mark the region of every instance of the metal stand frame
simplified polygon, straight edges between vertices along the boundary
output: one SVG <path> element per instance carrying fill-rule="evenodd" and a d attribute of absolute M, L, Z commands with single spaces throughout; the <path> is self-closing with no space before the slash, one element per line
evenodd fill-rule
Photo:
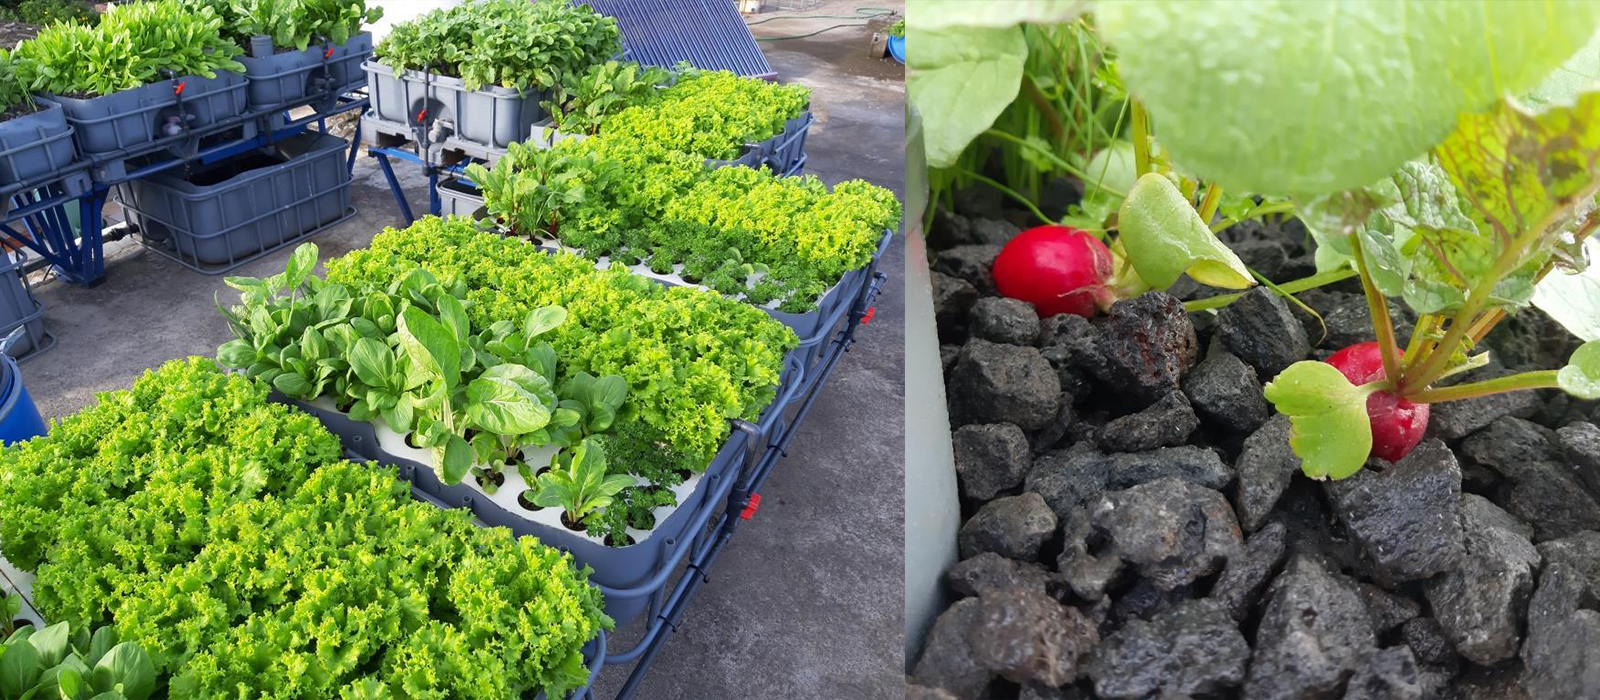
<path fill-rule="evenodd" d="M 69 168 L 29 182 L 0 189 L 0 198 L 8 199 L 13 207 L 0 218 L 0 239 L 15 247 L 26 247 L 41 256 L 64 280 L 90 288 L 105 280 L 103 211 L 109 191 L 116 185 L 149 177 L 193 162 L 214 163 L 306 131 L 313 124 L 326 133 L 326 118 L 368 106 L 365 94 L 353 93 L 338 96 L 330 108 L 292 121 L 283 116 L 283 125 L 256 134 L 247 126 L 285 114 L 291 109 L 328 101 L 329 95 L 321 92 L 287 104 L 226 119 L 202 129 L 161 139 L 133 150 L 103 154 L 81 160 Z M 95 178 L 88 191 L 75 196 L 67 192 L 64 183 L 66 177 L 86 170 L 93 174 L 103 172 L 106 166 L 166 153 L 171 156 L 127 169 L 123 176 Z M 241 126 L 249 136 L 201 146 L 203 140 L 215 138 Z M 346 167 L 352 172 L 360 135 L 358 131 L 350 144 Z M 80 214 L 77 226 L 72 225 L 66 209 L 76 199 Z M 192 147 L 193 155 L 171 155 L 171 149 Z"/>

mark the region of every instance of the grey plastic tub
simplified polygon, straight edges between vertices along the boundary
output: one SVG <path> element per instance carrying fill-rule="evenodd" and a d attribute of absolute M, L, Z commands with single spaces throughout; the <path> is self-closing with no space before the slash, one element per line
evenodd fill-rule
<path fill-rule="evenodd" d="M 0 338 L 4 338 L 20 326 L 27 329 L 11 351 L 11 355 L 20 360 L 47 349 L 54 344 L 54 338 L 45 332 L 43 324 L 43 306 L 32 295 L 23 270 L 26 259 L 26 254 L 19 250 L 0 255 Z"/>
<path fill-rule="evenodd" d="M 332 47 L 332 51 L 327 54 L 328 76 L 331 91 L 336 95 L 356 89 L 366 84 L 367 74 L 363 66 L 373 52 L 374 43 L 372 33 L 364 31 L 352 36 L 346 43 Z"/>
<path fill-rule="evenodd" d="M 805 158 L 805 144 L 810 126 L 814 121 L 813 115 L 808 109 L 798 116 L 786 122 L 783 133 L 771 140 L 765 163 L 776 173 L 782 175 L 791 175 L 798 174 L 797 166 L 801 165 Z"/>
<path fill-rule="evenodd" d="M 349 173 L 345 167 L 345 140 L 326 134 L 307 132 L 277 143 L 270 151 L 255 151 L 187 173 L 169 173 L 116 186 L 114 193 L 147 244 L 175 256 L 181 262 L 202 272 L 216 273 L 228 268 L 210 269 L 206 266 L 234 266 L 260 253 L 294 241 L 350 215 Z"/>
<path fill-rule="evenodd" d="M 431 466 L 392 454 L 381 448 L 372 424 L 354 421 L 343 414 L 273 394 L 276 399 L 317 417 L 328 430 L 340 438 L 345 449 L 373 461 L 397 467 L 402 477 L 430 499 L 450 507 L 465 507 L 487 526 L 509 528 L 516 536 L 533 536 L 548 545 L 573 554 L 576 564 L 593 568 L 590 581 L 608 589 L 605 610 L 621 626 L 645 611 L 655 593 L 664 588 L 676 556 L 691 544 L 710 518 L 724 506 L 728 495 L 751 458 L 753 438 L 759 451 L 765 449 L 768 436 L 775 434 L 784 410 L 804 382 L 796 359 L 787 359 L 776 400 L 763 412 L 754 437 L 736 429 L 710 462 L 699 485 L 670 516 L 659 522 L 646 540 L 624 547 L 608 547 L 562 528 L 540 525 L 501 507 L 467 484 L 444 485 Z"/>
<path fill-rule="evenodd" d="M 303 50 L 274 53 L 269 49 L 267 55 L 242 57 L 237 59 L 247 67 L 245 74 L 249 82 L 248 107 L 251 111 L 270 109 L 325 92 L 334 97 L 364 85 L 367 77 L 360 65 L 372 54 L 372 38 L 370 32 L 361 32 L 342 45 L 312 45 Z"/>
<path fill-rule="evenodd" d="M 441 205 L 440 216 L 462 216 L 478 219 L 486 218 L 487 214 L 484 197 L 477 188 L 458 178 L 453 177 L 440 180 L 437 187 Z"/>
<path fill-rule="evenodd" d="M 65 113 L 60 104 L 41 102 L 39 111 L 13 118 L 0 123 L 0 187 L 32 182 L 53 173 L 58 173 L 77 162 L 77 150 L 73 142 L 73 128 L 67 124 Z M 69 196 L 76 196 L 87 190 L 88 182 L 86 173 L 77 172 L 63 178 L 63 184 Z"/>
<path fill-rule="evenodd" d="M 99 97 L 78 98 L 45 94 L 40 99 L 61 105 L 81 151 L 87 155 L 134 150 L 166 136 L 166 128 L 169 123 L 181 125 L 186 131 L 198 130 L 246 112 L 248 80 L 241 74 L 221 72 L 214 78 L 193 76 L 161 81 Z"/>
<path fill-rule="evenodd" d="M 445 127 L 446 135 L 487 149 L 505 149 L 512 143 L 527 141 L 533 137 L 534 126 L 548 116 L 540 102 L 548 97 L 544 91 L 520 91 L 497 86 L 484 86 L 475 91 L 466 91 L 460 79 L 411 70 L 399 75 L 379 62 L 368 60 L 361 65 L 367 74 L 369 94 L 374 111 L 380 119 L 410 126 L 424 125 Z"/>

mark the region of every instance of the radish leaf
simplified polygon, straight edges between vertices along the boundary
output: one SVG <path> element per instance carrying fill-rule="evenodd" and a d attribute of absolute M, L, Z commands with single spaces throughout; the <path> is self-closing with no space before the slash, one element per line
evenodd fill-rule
<path fill-rule="evenodd" d="M 1290 442 L 1292 450 L 1302 459 L 1302 472 L 1314 479 L 1343 479 L 1357 472 L 1368 458 L 1372 445 L 1371 427 L 1366 409 L 1367 397 L 1376 389 L 1355 386 L 1336 368 L 1324 362 L 1302 361 L 1289 366 L 1265 387 L 1264 394 L 1280 413 L 1290 416 L 1292 428 Z"/>
<path fill-rule="evenodd" d="M 1124 201 L 1118 216 L 1119 237 L 1139 277 L 1158 290 L 1168 288 L 1185 272 L 1202 284 L 1231 289 L 1243 289 L 1254 285 L 1252 276 L 1239 258 L 1216 238 L 1194 208 L 1170 180 L 1159 174 L 1151 173 L 1140 177 Z"/>
<path fill-rule="evenodd" d="M 1557 379 L 1560 387 L 1569 394 L 1585 400 L 1593 400 L 1600 399 L 1600 341 L 1589 341 L 1577 349 L 1570 358 L 1569 363 L 1558 372 Z"/>
<path fill-rule="evenodd" d="M 1028 49 L 1021 27 L 977 28 L 955 27 L 916 31 L 916 48 L 908 56 L 907 92 L 922 117 L 924 146 L 928 167 L 937 168 L 951 166 L 970 142 L 990 127 L 1019 91 Z"/>

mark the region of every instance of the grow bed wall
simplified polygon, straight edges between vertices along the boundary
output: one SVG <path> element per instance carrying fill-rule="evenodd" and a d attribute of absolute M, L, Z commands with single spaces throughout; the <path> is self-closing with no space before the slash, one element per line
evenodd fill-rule
<path fill-rule="evenodd" d="M 65 111 L 67 121 L 73 126 L 75 140 L 82 152 L 89 155 L 107 154 L 136 150 L 168 135 L 165 130 L 170 123 L 186 131 L 194 131 L 245 113 L 247 98 L 247 79 L 241 74 L 221 72 L 214 78 L 192 76 L 160 81 L 106 95 L 85 99 L 45 94 L 37 98 L 47 103 L 59 104 Z"/>
<path fill-rule="evenodd" d="M 0 338 L 4 338 L 21 326 L 25 332 L 9 353 L 19 360 L 28 359 L 52 347 L 55 342 L 54 336 L 45 331 L 43 321 L 44 306 L 32 294 L 24 272 L 26 256 L 21 250 L 7 252 L 0 264 Z"/>
<path fill-rule="evenodd" d="M 0 122 L 0 187 L 12 187 L 35 181 L 43 176 L 67 170 L 78 161 L 77 147 L 74 142 L 74 129 L 68 124 L 65 112 L 61 105 L 40 101 L 38 111 Z M 61 185 L 69 196 L 79 196 L 89 188 L 88 175 L 80 170 L 62 175 Z"/>
<path fill-rule="evenodd" d="M 368 60 L 361 64 L 368 77 L 368 86 L 373 112 L 382 120 L 396 124 L 417 126 L 439 132 L 438 138 L 452 137 L 466 144 L 488 149 L 502 149 L 531 138 L 533 125 L 548 116 L 540 102 L 548 96 L 542 91 L 520 91 L 491 84 L 474 91 L 466 90 L 460 79 L 412 70 L 398 75 L 389 67 L 375 61 Z"/>
<path fill-rule="evenodd" d="M 242 56 L 237 59 L 246 67 L 245 73 L 248 83 L 248 108 L 252 111 L 279 107 L 311 95 L 327 92 L 335 96 L 359 87 L 365 83 L 365 73 L 360 66 L 373 52 L 372 34 L 361 32 L 342 45 L 314 45 L 299 51 L 288 51 L 260 57 Z"/>

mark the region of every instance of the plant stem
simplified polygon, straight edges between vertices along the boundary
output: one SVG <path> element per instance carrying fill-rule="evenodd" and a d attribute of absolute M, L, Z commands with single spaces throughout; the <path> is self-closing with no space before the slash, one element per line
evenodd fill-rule
<path fill-rule="evenodd" d="M 1150 152 L 1148 138 L 1149 128 L 1145 111 L 1139 101 L 1130 99 L 1131 114 L 1132 138 L 1135 153 L 1136 177 L 1141 177 L 1151 171 Z"/>
<path fill-rule="evenodd" d="M 1505 317 L 1506 313 L 1504 309 L 1496 308 L 1481 316 L 1473 323 L 1468 332 L 1468 336 L 1475 345 Z"/>
<path fill-rule="evenodd" d="M 1347 279 L 1357 274 L 1354 269 L 1345 268 L 1293 280 L 1277 286 L 1290 295 Z M 1207 310 L 1222 308 L 1242 296 L 1244 292 L 1236 292 L 1185 302 L 1185 310 L 1190 313 Z"/>
<path fill-rule="evenodd" d="M 1212 184 L 1207 190 L 1198 210 L 1201 220 L 1209 224 L 1220 204 L 1223 187 L 1219 184 Z"/>
<path fill-rule="evenodd" d="M 1559 386 L 1557 379 L 1558 370 L 1541 370 L 1510 375 L 1482 381 L 1446 387 L 1432 388 L 1407 396 L 1408 400 L 1418 403 L 1434 403 L 1475 398 L 1510 391 L 1555 388 Z"/>
<path fill-rule="evenodd" d="M 1044 156 L 1061 169 L 1087 183 L 1091 182 L 1090 176 L 1074 165 L 1064 159 L 1054 152 L 1035 143 L 1006 132 L 990 129 L 985 131 L 982 135 L 998 138 L 1035 151 Z M 1125 197 L 1126 194 L 1103 187 L 1099 188 L 1120 197 Z"/>
<path fill-rule="evenodd" d="M 1224 219 L 1211 225 L 1212 232 L 1216 233 L 1244 221 L 1271 214 L 1292 212 L 1294 208 L 1293 202 L 1279 202 L 1259 205 L 1246 212 L 1244 216 L 1238 219 Z"/>
<path fill-rule="evenodd" d="M 1030 76 L 1024 75 L 1022 83 L 1023 90 L 1034 105 L 1044 117 L 1057 139 L 1064 139 L 1066 135 L 1066 127 L 1065 123 L 1060 115 Z"/>
<path fill-rule="evenodd" d="M 1007 195 L 1025 206 L 1041 220 L 1046 224 L 1054 224 L 1055 222 L 1043 214 L 1033 202 L 1021 194 L 999 182 L 966 168 L 959 168 L 963 174 L 977 181 L 988 185 Z"/>
<path fill-rule="evenodd" d="M 1394 328 L 1389 313 L 1386 300 L 1376 287 L 1373 281 L 1363 252 L 1359 235 L 1353 231 L 1349 236 L 1350 243 L 1373 325 L 1386 377 L 1390 386 L 1398 386 L 1401 376 L 1401 368 L 1397 354 Z"/>
<path fill-rule="evenodd" d="M 1419 318 L 1407 347 L 1404 352 L 1402 359 L 1406 369 L 1410 369 L 1413 365 L 1426 344 L 1426 337 L 1432 333 L 1439 321 L 1439 316 L 1435 314 L 1423 314 Z"/>

